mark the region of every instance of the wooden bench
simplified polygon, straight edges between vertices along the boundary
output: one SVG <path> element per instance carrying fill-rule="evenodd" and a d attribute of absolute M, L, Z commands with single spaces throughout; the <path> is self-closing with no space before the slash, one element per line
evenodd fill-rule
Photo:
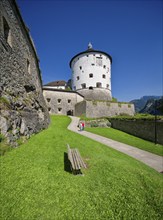
<path fill-rule="evenodd" d="M 86 165 L 81 157 L 79 152 L 78 149 L 71 149 L 69 145 L 70 144 L 67 144 L 68 150 L 68 158 L 71 164 L 71 169 L 73 174 L 77 175 L 78 174 L 82 174 L 81 172 L 81 168 L 87 168 Z"/>

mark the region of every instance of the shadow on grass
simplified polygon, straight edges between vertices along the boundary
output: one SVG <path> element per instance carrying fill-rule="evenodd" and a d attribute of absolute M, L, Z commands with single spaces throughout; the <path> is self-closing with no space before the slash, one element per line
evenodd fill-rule
<path fill-rule="evenodd" d="M 68 155 L 65 151 L 64 154 L 64 171 L 65 171 L 72 174 L 71 168 L 71 164 L 68 158 Z"/>

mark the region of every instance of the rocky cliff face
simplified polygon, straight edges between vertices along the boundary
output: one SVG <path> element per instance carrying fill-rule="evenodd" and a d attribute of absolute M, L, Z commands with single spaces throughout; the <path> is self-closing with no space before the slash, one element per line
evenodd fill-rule
<path fill-rule="evenodd" d="M 17 140 L 21 137 L 29 138 L 34 133 L 36 133 L 48 126 L 49 122 L 49 115 L 42 93 L 42 85 L 38 58 L 33 43 L 14 0 L 1 0 L 0 3 L 0 80 L 0 112 L 1 110 L 0 119 L 0 128 L 3 135 L 7 137 L 9 143 L 13 146 L 17 146 Z"/>
<path fill-rule="evenodd" d="M 161 99 L 161 96 L 144 96 L 139 99 L 136 99 L 129 102 L 132 103 L 135 105 L 135 110 L 138 114 L 139 111 L 140 113 L 141 111 L 145 106 L 148 101 L 153 99 L 158 100 L 156 99 Z"/>
<path fill-rule="evenodd" d="M 148 100 L 146 104 L 142 110 L 141 109 L 140 113 L 146 113 L 154 115 L 156 114 L 157 115 L 163 115 L 163 98 L 159 99 L 156 99 L 158 100 L 152 99 Z"/>

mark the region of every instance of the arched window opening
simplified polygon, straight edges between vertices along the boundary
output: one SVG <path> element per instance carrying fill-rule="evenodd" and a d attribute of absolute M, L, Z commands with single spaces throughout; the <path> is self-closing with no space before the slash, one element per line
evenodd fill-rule
<path fill-rule="evenodd" d="M 102 83 L 98 82 L 97 81 L 96 86 L 97 88 L 101 88 L 102 87 Z"/>
<path fill-rule="evenodd" d="M 93 74 L 91 72 L 89 75 L 89 78 L 93 78 Z"/>
<path fill-rule="evenodd" d="M 30 63 L 28 59 L 27 60 L 27 71 L 30 75 L 31 71 L 30 68 L 31 70 L 30 66 Z"/>
<path fill-rule="evenodd" d="M 93 90 L 93 87 L 91 86 L 90 85 L 89 90 Z"/>
<path fill-rule="evenodd" d="M 12 46 L 11 41 L 11 30 L 5 18 L 3 16 L 3 25 L 4 37 L 7 42 L 10 46 Z"/>
<path fill-rule="evenodd" d="M 82 84 L 81 85 L 82 89 L 86 88 L 86 84 L 84 83 Z"/>
<path fill-rule="evenodd" d="M 58 113 L 61 113 L 62 108 L 58 108 Z"/>

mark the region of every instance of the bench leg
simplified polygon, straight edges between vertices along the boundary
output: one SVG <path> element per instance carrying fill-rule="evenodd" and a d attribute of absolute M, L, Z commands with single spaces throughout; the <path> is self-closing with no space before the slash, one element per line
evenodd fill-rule
<path fill-rule="evenodd" d="M 72 170 L 72 173 L 75 175 L 82 175 L 82 174 L 81 170 Z"/>

